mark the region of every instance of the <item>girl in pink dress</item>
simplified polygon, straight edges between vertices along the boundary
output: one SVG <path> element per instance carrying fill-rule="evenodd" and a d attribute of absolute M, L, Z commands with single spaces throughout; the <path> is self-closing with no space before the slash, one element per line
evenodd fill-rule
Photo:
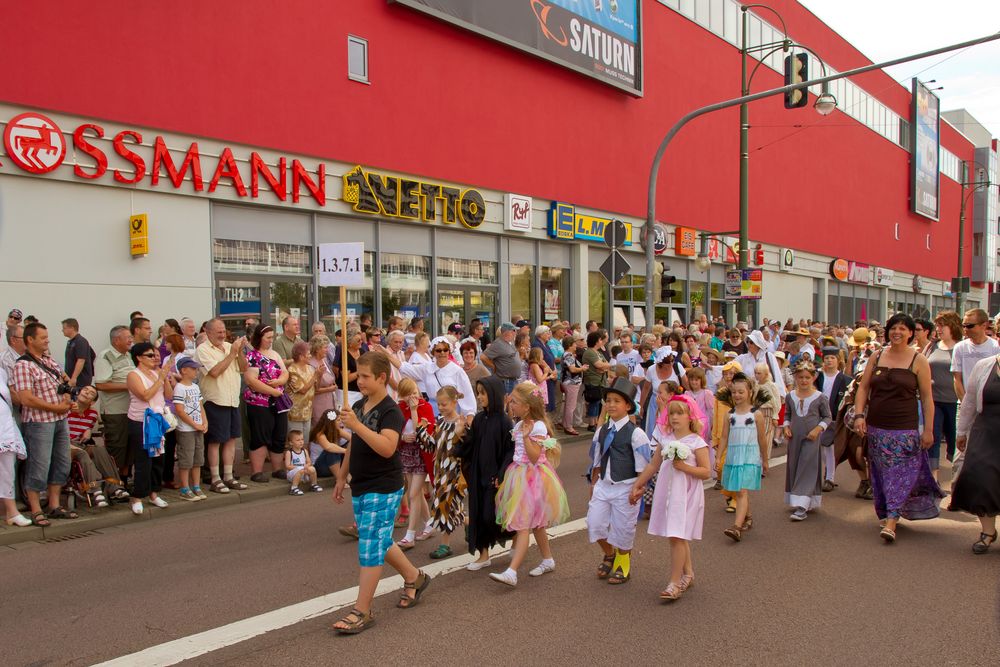
<path fill-rule="evenodd" d="M 637 502 L 650 478 L 659 470 L 648 530 L 649 534 L 669 538 L 671 550 L 671 573 L 669 585 L 659 596 L 665 601 L 676 601 L 693 583 L 694 575 L 689 541 L 701 539 L 704 513 L 704 489 L 701 481 L 711 478 L 708 445 L 700 434 L 708 427 L 704 414 L 691 398 L 683 394 L 672 397 L 667 406 L 668 421 L 672 434 L 668 436 L 663 424 L 659 422 L 651 437 L 656 446 L 652 460 L 633 485 L 629 500 Z M 679 445 L 686 447 L 687 451 L 673 456 L 671 450 Z"/>

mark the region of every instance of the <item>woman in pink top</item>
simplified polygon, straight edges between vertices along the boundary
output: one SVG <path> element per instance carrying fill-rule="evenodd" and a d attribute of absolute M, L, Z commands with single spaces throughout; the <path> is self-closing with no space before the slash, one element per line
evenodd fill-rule
<path fill-rule="evenodd" d="M 127 375 L 126 382 L 131 400 L 127 412 L 128 421 L 128 441 L 134 457 L 134 485 L 131 502 L 132 512 L 137 515 L 143 514 L 142 499 L 148 497 L 150 502 L 157 507 L 166 507 L 168 503 L 157 495 L 161 489 L 163 468 L 163 447 L 161 443 L 158 454 L 151 457 L 144 445 L 144 422 L 146 408 L 162 415 L 166 412 L 165 388 L 169 386 L 169 368 L 160 366 L 160 355 L 153 344 L 145 342 L 133 346 L 129 352 L 137 368 Z"/>

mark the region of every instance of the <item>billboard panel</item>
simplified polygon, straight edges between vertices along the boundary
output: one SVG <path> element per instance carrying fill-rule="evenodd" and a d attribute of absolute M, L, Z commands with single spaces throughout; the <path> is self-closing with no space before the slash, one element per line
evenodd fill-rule
<path fill-rule="evenodd" d="M 935 220 L 939 220 L 939 198 L 940 176 L 939 168 L 940 144 L 940 100 L 929 89 L 914 78 L 912 82 L 911 141 L 911 170 L 910 207 L 911 211 Z"/>
<path fill-rule="evenodd" d="M 585 74 L 637 96 L 642 95 L 640 0 L 387 0 L 392 3 L 404 5 Z"/>

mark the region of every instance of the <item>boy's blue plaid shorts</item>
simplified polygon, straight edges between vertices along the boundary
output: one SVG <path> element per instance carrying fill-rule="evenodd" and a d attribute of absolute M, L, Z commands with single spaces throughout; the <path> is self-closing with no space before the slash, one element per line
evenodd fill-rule
<path fill-rule="evenodd" d="M 352 497 L 352 503 L 359 536 L 358 556 L 361 567 L 383 566 L 386 553 L 393 543 L 393 532 L 395 519 L 404 491 L 400 490 L 392 493 L 369 493 L 356 497 Z"/>

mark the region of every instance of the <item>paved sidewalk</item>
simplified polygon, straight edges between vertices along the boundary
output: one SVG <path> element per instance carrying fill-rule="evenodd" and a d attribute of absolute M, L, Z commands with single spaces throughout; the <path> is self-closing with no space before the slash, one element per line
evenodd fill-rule
<path fill-rule="evenodd" d="M 164 489 L 160 494 L 170 505 L 166 508 L 156 508 L 146 501 L 144 512 L 141 516 L 133 515 L 128 503 L 113 503 L 107 508 L 92 508 L 78 501 L 75 510 L 81 516 L 74 520 L 62 520 L 50 519 L 52 525 L 45 528 L 34 526 L 22 528 L 8 526 L 0 521 L 0 547 L 17 548 L 21 545 L 70 539 L 98 530 L 158 519 L 173 518 L 185 513 L 208 511 L 232 505 L 288 495 L 288 482 L 272 478 L 266 485 L 250 482 L 249 464 L 237 464 L 237 473 L 249 488 L 244 491 L 231 491 L 227 494 L 212 493 L 202 486 L 209 499 L 195 502 L 187 501 L 180 498 L 176 490 Z M 564 444 L 589 441 L 590 434 L 583 430 L 580 437 L 557 433 L 558 440 Z M 332 478 L 320 479 L 320 483 L 327 491 L 332 491 L 334 483 Z M 22 514 L 27 515 L 27 510 L 22 510 Z"/>

